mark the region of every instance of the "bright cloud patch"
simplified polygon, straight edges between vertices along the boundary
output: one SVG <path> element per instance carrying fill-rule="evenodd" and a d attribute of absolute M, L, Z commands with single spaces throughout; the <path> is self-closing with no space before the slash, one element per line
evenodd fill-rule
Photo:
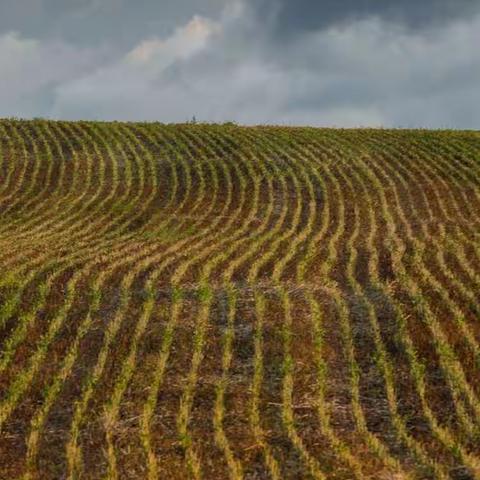
<path fill-rule="evenodd" d="M 150 39 L 143 42 L 135 48 L 127 55 L 127 59 L 136 62 L 147 63 L 152 61 L 156 61 L 166 65 L 177 59 L 186 59 L 205 47 L 210 36 L 220 31 L 220 25 L 207 19 L 203 18 L 199 16 L 195 16 L 188 24 L 183 27 L 177 29 L 173 35 L 165 40 L 157 39 Z"/>

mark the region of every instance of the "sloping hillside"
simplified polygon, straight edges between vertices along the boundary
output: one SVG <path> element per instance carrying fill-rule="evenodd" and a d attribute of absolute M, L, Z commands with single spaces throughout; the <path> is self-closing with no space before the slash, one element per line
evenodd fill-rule
<path fill-rule="evenodd" d="M 0 479 L 180 479 L 189 478 L 222 479 L 480 478 L 480 134 L 473 132 L 364 130 L 104 123 L 0 121 Z"/>

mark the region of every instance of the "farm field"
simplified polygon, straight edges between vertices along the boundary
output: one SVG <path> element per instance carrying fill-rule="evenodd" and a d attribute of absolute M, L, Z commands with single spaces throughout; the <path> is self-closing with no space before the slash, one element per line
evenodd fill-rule
<path fill-rule="evenodd" d="M 480 479 L 480 132 L 457 131 L 334 129 L 188 124 L 179 125 L 1 120 L 0 125 L 0 479 L 363 479 Z"/>

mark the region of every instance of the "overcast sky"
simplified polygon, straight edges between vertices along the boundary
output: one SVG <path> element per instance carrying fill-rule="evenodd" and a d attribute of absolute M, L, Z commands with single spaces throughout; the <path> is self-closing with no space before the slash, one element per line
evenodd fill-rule
<path fill-rule="evenodd" d="M 0 116 L 37 117 L 80 119 L 185 121 L 195 117 L 200 121 L 338 126 L 382 126 L 480 129 L 480 0 L 174 0 L 0 0 Z"/>

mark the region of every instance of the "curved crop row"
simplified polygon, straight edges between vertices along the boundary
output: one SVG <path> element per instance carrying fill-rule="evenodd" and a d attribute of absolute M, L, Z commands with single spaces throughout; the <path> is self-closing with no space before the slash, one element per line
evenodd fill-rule
<path fill-rule="evenodd" d="M 149 478 L 313 478 L 317 479 L 376 478 L 480 478 L 480 326 L 480 249 L 478 236 L 480 196 L 479 136 L 474 132 L 447 132 L 141 124 L 1 120 L 0 126 L 0 476 L 7 478 Z"/>

